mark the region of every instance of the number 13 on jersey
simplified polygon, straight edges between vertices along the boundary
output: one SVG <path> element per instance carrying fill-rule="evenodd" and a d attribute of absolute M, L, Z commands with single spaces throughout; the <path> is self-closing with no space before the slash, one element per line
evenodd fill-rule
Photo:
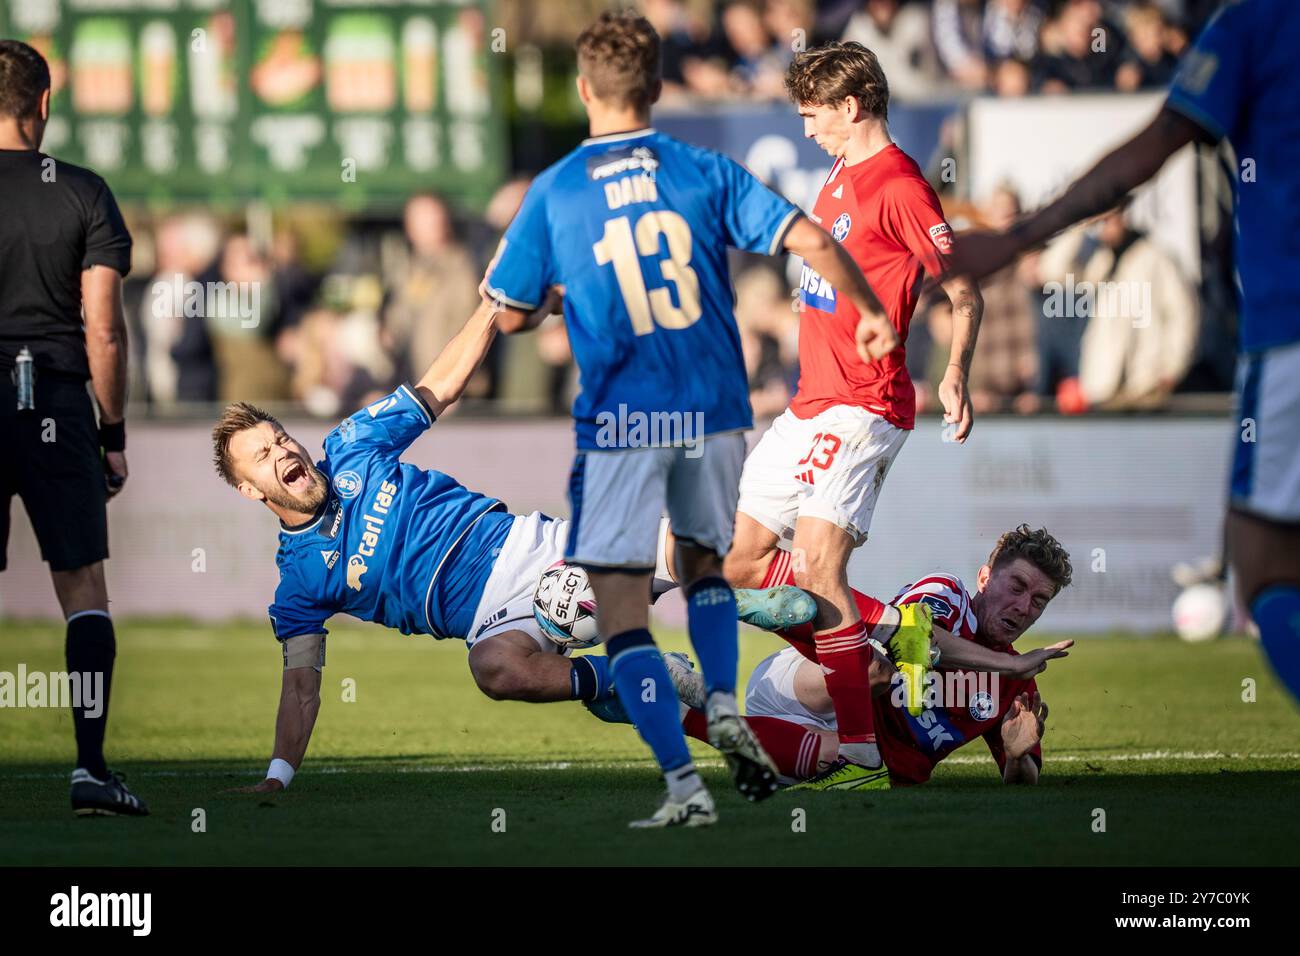
<path fill-rule="evenodd" d="M 640 216 L 633 227 L 628 215 L 606 220 L 603 238 L 592 247 L 598 265 L 612 264 L 621 294 L 636 335 L 653 333 L 656 324 L 667 329 L 685 329 L 702 317 L 698 277 L 689 264 L 692 250 L 692 238 L 689 225 L 681 215 L 669 210 L 650 210 Z M 675 284 L 680 305 L 673 305 L 670 289 L 666 287 L 647 289 L 639 257 L 656 255 L 659 251 L 661 234 L 667 242 L 668 257 L 659 260 L 662 276 Z"/>

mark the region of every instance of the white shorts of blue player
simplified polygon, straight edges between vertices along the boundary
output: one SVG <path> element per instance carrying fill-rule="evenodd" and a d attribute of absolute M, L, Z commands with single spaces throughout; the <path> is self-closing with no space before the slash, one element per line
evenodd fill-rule
<path fill-rule="evenodd" d="M 656 565 L 656 550 L 660 537 L 660 519 L 666 509 L 676 538 L 725 556 L 732 542 L 740 476 L 747 446 L 742 432 L 711 435 L 695 447 L 655 447 L 584 451 L 578 453 L 570 479 L 571 514 L 566 560 L 591 569 L 651 571 Z"/>
<path fill-rule="evenodd" d="M 466 636 L 467 645 L 472 648 L 481 641 L 511 631 L 520 631 L 532 638 L 544 652 L 566 653 L 542 631 L 534 616 L 533 601 L 539 579 L 546 570 L 565 559 L 565 547 L 570 533 L 571 521 L 551 518 L 538 511 L 516 518 L 504 542 L 485 586 L 475 613 L 473 630 Z M 667 564 L 666 546 L 669 526 L 668 519 L 657 517 L 651 564 L 654 568 L 653 593 L 657 595 L 677 588 Z"/>
<path fill-rule="evenodd" d="M 1237 416 L 1231 492 L 1233 506 L 1251 515 L 1284 523 L 1300 523 L 1300 343 L 1241 356 L 1237 374 Z"/>

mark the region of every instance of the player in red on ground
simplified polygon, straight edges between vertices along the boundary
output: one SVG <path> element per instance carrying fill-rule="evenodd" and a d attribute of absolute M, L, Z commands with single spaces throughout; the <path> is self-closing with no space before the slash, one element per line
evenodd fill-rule
<path fill-rule="evenodd" d="M 870 676 L 871 697 L 858 688 L 857 695 L 872 702 L 880 750 L 894 785 L 925 783 L 939 762 L 965 744 L 982 736 L 1006 783 L 1036 783 L 1042 763 L 1041 742 L 1048 711 L 1033 679 L 1051 660 L 1066 657 L 1071 640 L 1018 655 L 1011 645 L 1032 626 L 1055 595 L 1070 583 L 1072 571 L 1068 554 L 1046 530 L 1023 526 L 1003 534 L 977 575 L 977 590 L 972 597 L 955 574 L 931 574 L 903 588 L 890 604 L 898 608 L 926 604 L 934 615 L 934 645 L 941 653 L 927 693 L 927 707 L 918 719 L 903 708 L 895 669 L 881 649 L 876 649 Z M 746 719 L 787 783 L 817 778 L 824 767 L 836 765 L 840 743 L 836 728 L 836 711 L 820 668 L 801 645 L 792 645 L 760 662 L 750 677 L 746 698 Z M 699 703 L 698 678 L 673 661 L 684 704 Z M 687 734 L 703 740 L 704 717 L 698 709 L 685 710 L 683 724 Z M 818 789 L 854 789 L 851 778 Z"/>
<path fill-rule="evenodd" d="M 843 294 L 805 264 L 801 280 L 800 383 L 789 409 L 774 421 L 747 459 L 742 476 L 735 539 L 723 570 L 733 586 L 757 588 L 795 582 L 817 600 L 814 642 L 839 724 L 838 759 L 813 786 L 887 787 L 869 698 L 858 692 L 867 682 L 872 653 L 867 629 L 880 631 L 878 639 L 913 649 L 895 657 L 914 686 L 921 680 L 927 655 L 928 623 L 850 590 L 846 569 L 852 551 L 866 540 L 873 510 L 888 470 L 914 424 L 915 395 L 901 346 L 875 365 L 866 362 L 855 338 L 861 316 Z M 914 162 L 891 141 L 887 121 L 888 85 L 875 54 L 857 43 L 832 43 L 796 56 L 786 77 L 786 86 L 804 119 L 805 133 L 836 159 L 811 216 L 850 252 L 881 302 L 900 339 L 904 339 L 926 275 L 941 281 L 954 307 L 951 361 L 938 391 L 954 441 L 963 442 L 973 426 L 966 382 L 983 305 L 976 285 L 946 276 L 952 236 L 937 197 Z M 791 563 L 777 545 L 784 537 L 801 559 Z"/>

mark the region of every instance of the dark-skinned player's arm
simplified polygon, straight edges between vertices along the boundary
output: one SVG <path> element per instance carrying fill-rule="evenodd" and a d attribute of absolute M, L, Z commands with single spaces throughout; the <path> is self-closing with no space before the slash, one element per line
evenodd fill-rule
<path fill-rule="evenodd" d="M 799 215 L 788 230 L 783 241 L 783 248 L 792 254 L 800 256 L 809 267 L 821 275 L 831 286 L 847 295 L 861 316 L 854 336 L 860 357 L 869 364 L 882 358 L 899 346 L 900 340 L 897 332 L 890 323 L 883 308 L 858 266 L 843 246 L 805 216 Z"/>
<path fill-rule="evenodd" d="M 320 707 L 321 668 L 323 664 L 323 634 L 289 637 L 284 643 L 285 668 L 283 672 L 281 695 L 276 722 L 274 750 L 268 776 L 259 784 L 226 791 L 232 793 L 273 793 L 285 789 L 287 782 L 299 768 L 304 758 Z"/>
<path fill-rule="evenodd" d="M 1004 784 L 1035 785 L 1039 778 L 1039 768 L 1030 751 L 1042 741 L 1048 709 L 1038 692 L 1034 691 L 1032 695 L 1022 693 L 1015 699 L 1002 720 L 1000 732 L 1005 758 L 1003 769 Z"/>
<path fill-rule="evenodd" d="M 1039 247 L 1071 225 L 1114 208 L 1123 197 L 1156 174 L 1169 157 L 1191 141 L 1212 142 L 1214 138 L 1200 126 L 1174 109 L 1163 107 L 1150 124 L 1128 141 L 1105 156 L 1090 170 L 1070 186 L 1062 196 L 1042 209 L 1023 217 L 1005 232 L 972 231 L 958 236 L 950 260 L 950 272 L 978 279 L 1011 264 L 1021 253 Z"/>
<path fill-rule="evenodd" d="M 117 270 L 108 265 L 96 264 L 80 273 L 86 347 L 93 391 L 100 411 L 101 440 L 105 442 L 105 464 L 109 498 L 118 493 L 127 479 L 128 472 L 124 448 L 124 421 L 127 381 L 128 344 L 126 323 L 122 301 L 122 278 Z M 115 441 L 113 436 L 121 436 L 122 442 Z"/>

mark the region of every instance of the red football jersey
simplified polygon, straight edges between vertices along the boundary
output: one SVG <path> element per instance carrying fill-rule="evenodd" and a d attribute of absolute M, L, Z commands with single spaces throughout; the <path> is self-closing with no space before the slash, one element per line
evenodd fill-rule
<path fill-rule="evenodd" d="M 953 238 L 938 199 L 915 162 L 894 144 L 853 167 L 837 160 L 818 197 L 812 218 L 846 248 L 863 273 L 904 343 L 926 271 L 936 278 L 944 276 Z M 860 314 L 848 300 L 805 263 L 800 281 L 801 323 L 799 342 L 800 382 L 790 408 L 799 418 L 810 418 L 837 404 L 863 407 L 901 428 L 912 429 L 915 420 L 915 396 L 902 345 L 881 361 L 868 365 L 858 356 L 854 336 Z"/>
<path fill-rule="evenodd" d="M 911 716 L 904 707 L 894 706 L 890 695 L 874 698 L 874 720 L 878 743 L 894 784 L 920 784 L 928 780 L 938 763 L 958 748 L 982 736 L 1001 771 L 1006 759 L 1001 737 L 1001 720 L 1019 693 L 1035 694 L 1035 680 L 1015 680 L 987 673 L 944 669 L 941 662 L 935 673 L 953 693 L 944 699 L 944 705 L 926 709 L 918 719 Z M 977 625 L 969 596 L 959 578 L 948 574 L 931 574 L 901 590 L 891 604 L 900 605 L 921 601 L 931 606 L 935 624 L 967 640 L 977 641 Z M 1030 753 L 1041 769 L 1041 748 L 1036 745 Z M 1015 655 L 1015 648 L 993 648 Z"/>

